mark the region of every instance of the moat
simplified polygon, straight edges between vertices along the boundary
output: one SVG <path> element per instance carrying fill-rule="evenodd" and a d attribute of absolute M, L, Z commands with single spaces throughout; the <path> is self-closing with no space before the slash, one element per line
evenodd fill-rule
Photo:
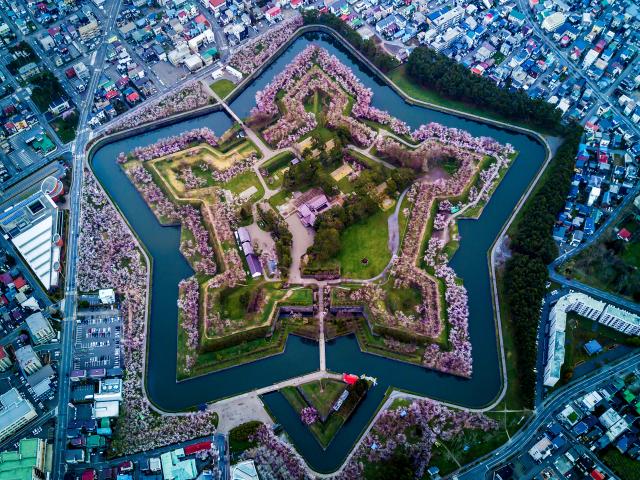
<path fill-rule="evenodd" d="M 335 55 L 357 75 L 362 83 L 373 90 L 373 105 L 405 121 L 413 128 L 431 121 L 468 131 L 473 135 L 493 137 L 500 142 L 512 144 L 519 154 L 488 203 L 479 220 L 459 220 L 460 247 L 450 263 L 467 288 L 470 314 L 469 331 L 473 349 L 473 375 L 469 380 L 361 352 L 353 335 L 328 342 L 326 349 L 327 369 L 336 373 L 348 372 L 376 377 L 378 382 L 326 450 L 322 450 L 280 393 L 267 394 L 263 399 L 276 421 L 283 425 L 298 450 L 314 470 L 329 472 L 339 466 L 376 410 L 388 387 L 392 386 L 443 401 L 470 407 L 483 407 L 496 398 L 502 387 L 501 371 L 492 300 L 487 253 L 517 203 L 544 161 L 545 151 L 542 145 L 528 136 L 498 129 L 482 123 L 408 104 L 389 87 L 380 83 L 372 73 L 330 38 L 307 34 L 299 38 L 229 105 L 241 118 L 247 117 L 255 102 L 255 93 L 265 87 L 311 40 Z M 180 233 L 178 227 L 163 227 L 158 221 L 115 160 L 118 154 L 197 127 L 207 127 L 220 134 L 233 124 L 225 113 L 218 112 L 108 144 L 95 152 L 92 163 L 95 174 L 121 210 L 153 260 L 147 371 L 147 391 L 150 398 L 158 407 L 170 411 L 180 410 L 228 397 L 317 370 L 318 366 L 318 343 L 290 336 L 284 353 L 248 364 L 179 382 L 175 381 L 178 282 L 192 274 L 191 268 L 178 249 Z"/>

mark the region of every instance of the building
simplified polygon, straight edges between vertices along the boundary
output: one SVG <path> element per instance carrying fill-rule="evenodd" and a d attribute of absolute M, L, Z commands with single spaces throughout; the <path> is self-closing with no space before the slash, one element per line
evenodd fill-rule
<path fill-rule="evenodd" d="M 555 385 L 560 378 L 561 368 L 564 362 L 566 318 L 568 312 L 574 312 L 582 316 L 596 321 L 605 308 L 606 304 L 596 300 L 584 294 L 575 292 L 564 296 L 559 299 L 550 312 L 549 319 L 550 324 L 547 357 L 544 373 L 544 385 L 551 387 Z"/>
<path fill-rule="evenodd" d="M 324 193 L 319 193 L 300 204 L 297 208 L 297 214 L 302 223 L 305 227 L 312 227 L 315 223 L 317 216 L 329 208 L 329 202 Z"/>
<path fill-rule="evenodd" d="M 236 238 L 243 253 L 249 269 L 250 275 L 254 278 L 260 277 L 263 273 L 262 267 L 258 257 L 254 252 L 251 242 L 251 238 L 248 230 L 244 227 L 240 227 L 236 232 Z"/>
<path fill-rule="evenodd" d="M 217 14 L 218 13 L 226 6 L 226 0 L 206 0 L 205 6 L 206 6 L 212 11 Z"/>
<path fill-rule="evenodd" d="M 195 479 L 198 474 L 196 467 L 196 463 L 194 459 L 182 460 L 185 455 L 183 449 L 176 449 L 175 451 L 163 453 L 160 458 L 162 467 L 163 477 L 166 480 L 172 480 L 176 479 L 183 480 L 188 480 Z"/>
<path fill-rule="evenodd" d="M 98 393 L 94 394 L 94 400 L 99 401 L 122 401 L 122 380 L 119 378 L 100 379 Z"/>
<path fill-rule="evenodd" d="M 93 17 L 87 24 L 83 25 L 78 28 L 78 32 L 82 41 L 88 41 L 96 37 L 100 34 L 100 28 L 97 20 Z"/>
<path fill-rule="evenodd" d="M 249 460 L 238 463 L 231 468 L 231 480 L 257 480 L 259 479 L 255 465 L 253 460 Z"/>
<path fill-rule="evenodd" d="M 8 437 L 20 429 L 29 422 L 37 417 L 37 413 L 29 401 L 25 400 L 20 394 L 16 388 L 13 388 L 0 396 L 0 441 Z"/>
<path fill-rule="evenodd" d="M 548 32 L 552 32 L 556 30 L 565 23 L 566 19 L 566 15 L 561 12 L 554 12 L 543 20 L 541 24 L 542 28 Z"/>
<path fill-rule="evenodd" d="M 604 310 L 598 321 L 603 324 L 623 333 L 630 335 L 640 335 L 640 316 L 619 308 L 609 304 Z"/>
<path fill-rule="evenodd" d="M 55 338 L 56 334 L 49 321 L 41 312 L 36 312 L 25 319 L 31 335 L 31 337 L 36 344 L 46 343 Z"/>
<path fill-rule="evenodd" d="M 62 236 L 63 216 L 50 196 L 41 190 L 24 200 L 7 209 L 0 214 L 0 228 L 9 238 L 46 290 L 58 286 L 61 267 L 60 261 L 63 243 Z"/>
<path fill-rule="evenodd" d="M 3 372 L 10 368 L 12 364 L 12 362 L 4 347 L 5 346 L 0 346 L 0 372 Z"/>
<path fill-rule="evenodd" d="M 45 440 L 38 438 L 22 438 L 19 443 L 18 450 L 12 451 L 5 451 L 0 453 L 0 480 L 35 480 L 45 478 L 45 462 L 48 448 Z"/>
<path fill-rule="evenodd" d="M 115 304 L 116 298 L 114 289 L 100 289 L 98 292 L 98 296 L 100 300 L 100 302 L 104 305 L 110 305 Z"/>
<path fill-rule="evenodd" d="M 42 364 L 37 354 L 33 349 L 31 345 L 26 345 L 18 349 L 15 352 L 16 359 L 21 369 L 25 375 L 32 375 L 41 368 L 42 368 Z"/>
<path fill-rule="evenodd" d="M 55 377 L 55 374 L 50 364 L 45 365 L 33 374 L 27 377 L 27 382 L 32 389 L 34 398 L 38 398 L 48 393 L 51 389 L 51 379 Z"/>

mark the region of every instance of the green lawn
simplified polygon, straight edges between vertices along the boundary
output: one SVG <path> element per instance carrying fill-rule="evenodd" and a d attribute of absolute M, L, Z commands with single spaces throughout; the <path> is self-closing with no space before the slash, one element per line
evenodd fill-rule
<path fill-rule="evenodd" d="M 621 255 L 625 262 L 637 268 L 640 268 L 640 240 L 635 240 L 625 246 L 624 253 Z"/>
<path fill-rule="evenodd" d="M 278 193 L 272 196 L 268 199 L 268 203 L 277 211 L 277 207 L 286 203 L 290 198 L 290 193 L 284 190 L 280 190 Z"/>
<path fill-rule="evenodd" d="M 308 383 L 301 385 L 300 388 L 313 406 L 317 409 L 321 416 L 326 417 L 331 411 L 332 406 L 346 388 L 346 384 L 342 382 L 328 379 L 329 380 L 321 380 Z"/>
<path fill-rule="evenodd" d="M 347 227 L 341 234 L 341 250 L 337 257 L 341 266 L 341 274 L 343 278 L 365 279 L 373 277 L 381 272 L 391 259 L 391 254 L 388 248 L 388 224 L 387 219 L 390 211 L 379 211 L 364 221 Z M 361 261 L 366 258 L 366 265 Z"/>
<path fill-rule="evenodd" d="M 225 288 L 219 291 L 219 294 L 212 297 L 216 302 L 215 308 L 223 318 L 227 318 L 233 321 L 240 321 L 244 320 L 248 324 L 255 323 L 260 324 L 266 320 L 271 310 L 273 303 L 284 296 L 285 291 L 279 289 L 280 284 L 260 280 L 256 281 L 251 281 L 246 285 L 242 285 L 231 288 Z M 264 299 L 264 307 L 261 311 L 251 312 L 247 312 L 247 305 L 251 303 L 257 296 Z"/>
<path fill-rule="evenodd" d="M 602 457 L 602 460 L 621 478 L 628 480 L 640 480 L 640 462 L 620 453 L 616 448 L 609 448 Z"/>
<path fill-rule="evenodd" d="M 294 157 L 294 153 L 287 151 L 278 154 L 273 157 L 260 166 L 261 168 L 267 171 L 268 174 L 271 175 L 282 168 L 288 166 L 291 161 Z"/>
<path fill-rule="evenodd" d="M 231 81 L 227 79 L 220 79 L 209 85 L 212 89 L 219 97 L 223 99 L 230 93 L 234 90 L 236 85 Z"/>
<path fill-rule="evenodd" d="M 72 141 L 75 139 L 77 126 L 79 118 L 75 112 L 66 119 L 62 119 L 62 117 L 58 117 L 50 122 L 51 126 L 62 143 L 67 143 Z"/>
<path fill-rule="evenodd" d="M 392 312 L 401 311 L 407 315 L 416 314 L 416 307 L 422 303 L 422 297 L 418 288 L 392 288 L 392 282 L 388 282 L 385 284 L 386 298 L 386 305 L 388 310 Z"/>
<path fill-rule="evenodd" d="M 253 186 L 258 190 L 250 196 L 250 201 L 256 201 L 264 196 L 264 189 L 255 172 L 251 170 L 248 170 L 238 175 L 237 175 L 223 185 L 223 188 L 230 190 L 233 194 L 238 195 Z"/>
<path fill-rule="evenodd" d="M 298 289 L 292 290 L 292 292 L 287 299 L 283 300 L 283 303 L 290 305 L 313 305 L 313 293 L 312 289 L 308 288 L 300 288 Z"/>

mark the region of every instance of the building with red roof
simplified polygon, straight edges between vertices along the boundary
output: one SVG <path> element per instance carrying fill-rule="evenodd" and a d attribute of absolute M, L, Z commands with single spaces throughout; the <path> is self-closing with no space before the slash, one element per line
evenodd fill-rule
<path fill-rule="evenodd" d="M 631 239 L 632 235 L 630 231 L 625 228 L 622 228 L 617 234 L 617 236 L 618 238 L 627 242 Z"/>
<path fill-rule="evenodd" d="M 212 442 L 210 441 L 202 441 L 204 442 L 200 442 L 186 446 L 184 447 L 184 451 L 185 455 L 189 455 L 197 453 L 203 451 L 211 449 Z"/>
<path fill-rule="evenodd" d="M 344 373 L 343 376 L 343 381 L 349 385 L 352 385 L 356 383 L 358 379 L 358 376 L 351 374 Z"/>
<path fill-rule="evenodd" d="M 266 16 L 267 20 L 272 20 L 276 17 L 281 14 L 281 10 L 279 6 L 274 6 L 266 11 L 265 14 L 265 18 Z"/>
<path fill-rule="evenodd" d="M 19 290 L 26 285 L 27 285 L 27 283 L 22 276 L 15 278 L 13 282 L 16 289 Z"/>
<path fill-rule="evenodd" d="M 225 5 L 226 7 L 226 0 L 209 0 L 208 5 L 209 9 L 215 12 L 217 12 L 221 10 Z"/>

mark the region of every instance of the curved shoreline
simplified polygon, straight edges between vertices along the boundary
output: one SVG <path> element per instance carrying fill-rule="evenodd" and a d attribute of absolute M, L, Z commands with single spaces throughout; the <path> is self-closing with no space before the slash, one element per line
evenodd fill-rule
<path fill-rule="evenodd" d="M 544 146 L 547 153 L 546 158 L 537 175 L 531 182 L 528 189 L 520 198 L 517 205 L 487 254 L 490 268 L 490 283 L 495 294 L 491 301 L 497 302 L 497 288 L 495 282 L 495 264 L 494 259 L 496 246 L 523 205 L 550 161 L 550 147 L 545 137 L 532 130 L 445 107 L 414 99 L 407 95 L 337 33 L 328 27 L 307 25 L 297 30 L 295 34 L 276 51 L 273 56 L 258 69 L 242 81 L 230 95 L 226 97 L 229 102 L 233 101 L 287 49 L 303 34 L 311 32 L 320 32 L 329 34 L 390 87 L 407 103 L 443 112 L 500 128 L 517 132 L 532 137 Z M 93 175 L 92 160 L 95 153 L 107 144 L 133 136 L 221 110 L 221 106 L 217 104 L 204 107 L 195 111 L 182 113 L 122 131 L 96 138 L 87 148 L 88 163 Z M 494 302 L 494 320 L 499 325 L 496 333 L 501 354 L 503 385 L 495 401 L 490 405 L 482 409 L 465 409 L 476 411 L 484 411 L 491 408 L 504 397 L 507 388 L 506 369 L 499 308 Z M 137 241 L 143 247 L 145 258 L 149 261 L 147 275 L 149 279 L 147 297 L 149 302 L 145 314 L 145 330 L 147 334 L 146 343 L 150 342 L 148 332 L 149 310 L 151 306 L 151 273 L 152 263 L 146 249 L 120 209 L 116 207 L 129 226 Z M 375 417 L 367 425 L 366 429 L 358 438 L 358 443 L 371 426 Z M 147 348 L 145 352 L 145 365 L 144 392 L 147 396 L 146 380 L 146 362 Z M 157 407 L 148 397 L 149 401 L 159 413 L 172 414 Z M 465 408 L 458 405 L 441 401 L 441 403 L 459 408 Z M 110 200 L 111 196 L 98 179 Z M 209 405 L 216 406 L 222 398 Z M 352 450 L 347 459 L 351 456 Z"/>

